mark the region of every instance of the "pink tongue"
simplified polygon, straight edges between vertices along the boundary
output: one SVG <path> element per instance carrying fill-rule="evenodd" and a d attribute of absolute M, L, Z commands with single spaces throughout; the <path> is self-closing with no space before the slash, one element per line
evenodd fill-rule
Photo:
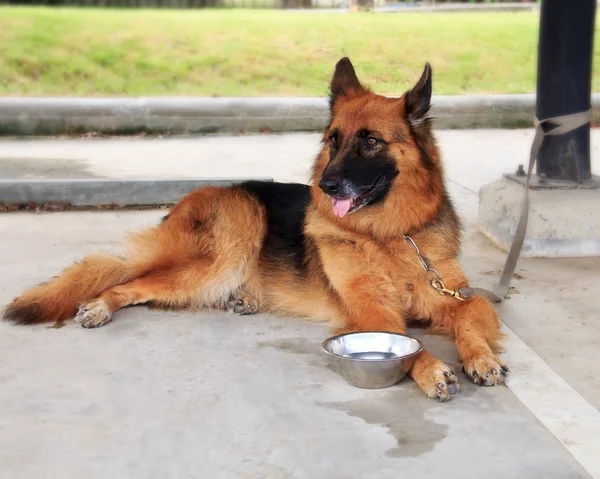
<path fill-rule="evenodd" d="M 351 207 L 352 203 L 352 199 L 332 199 L 332 203 L 335 216 L 342 218 L 347 214 Z"/>

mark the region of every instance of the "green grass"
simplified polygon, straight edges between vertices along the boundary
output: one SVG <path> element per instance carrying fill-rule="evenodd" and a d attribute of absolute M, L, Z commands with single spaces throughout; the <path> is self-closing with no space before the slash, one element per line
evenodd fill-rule
<path fill-rule="evenodd" d="M 346 55 L 352 58 L 360 78 L 380 93 L 399 94 L 416 81 L 426 60 L 433 64 L 435 94 L 494 93 L 521 93 L 534 91 L 538 16 L 532 13 L 404 14 L 350 14 L 233 10 L 143 10 L 26 8 L 0 7 L 0 95 L 92 95 L 308 96 L 324 96 L 336 60 Z M 599 73 L 594 76 L 594 89 L 600 87 Z"/>

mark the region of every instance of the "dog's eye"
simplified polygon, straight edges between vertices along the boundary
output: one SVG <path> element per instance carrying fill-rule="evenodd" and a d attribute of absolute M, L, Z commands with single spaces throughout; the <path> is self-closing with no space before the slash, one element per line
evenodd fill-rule
<path fill-rule="evenodd" d="M 373 137 L 369 137 L 366 139 L 366 143 L 370 146 L 373 146 L 377 144 L 378 142 L 379 141 L 375 138 Z"/>
<path fill-rule="evenodd" d="M 332 135 L 329 139 L 331 147 L 334 147 L 334 149 L 337 145 L 337 137 L 334 135 Z"/>

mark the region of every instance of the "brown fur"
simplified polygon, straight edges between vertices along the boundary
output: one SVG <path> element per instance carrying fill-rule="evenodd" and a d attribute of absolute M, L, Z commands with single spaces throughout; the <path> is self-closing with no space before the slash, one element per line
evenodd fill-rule
<path fill-rule="evenodd" d="M 455 338 L 460 359 L 469 378 L 479 384 L 493 385 L 501 383 L 507 370 L 495 355 L 501 335 L 498 318 L 491 304 L 479 296 L 462 302 L 434 291 L 411 245 L 401 235 L 409 234 L 449 288 L 455 289 L 469 285 L 457 260 L 461 228 L 445 189 L 442 165 L 423 98 L 431 87 L 431 72 L 427 68 L 418 84 L 401 98 L 393 99 L 375 95 L 360 85 L 348 60 L 340 61 L 332 82 L 332 119 L 324 137 L 325 144 L 314 165 L 310 200 L 304 222 L 305 263 L 302 272 L 285 258 L 274 262 L 263 253 L 267 233 L 267 207 L 242 188 L 203 188 L 188 195 L 171 210 L 167 220 L 152 229 L 130 236 L 126 257 L 92 256 L 67 269 L 56 280 L 25 292 L 8 306 L 4 318 L 22 323 L 59 320 L 73 317 L 80 305 L 84 305 L 77 316 L 85 327 L 96 327 L 110 321 L 113 312 L 125 306 L 142 303 L 171 308 L 225 308 L 229 300 L 246 307 L 285 316 L 292 315 L 331 323 L 340 332 L 383 330 L 404 333 L 407 320 L 427 322 L 433 330 Z M 382 202 L 365 207 L 340 219 L 333 215 L 331 201 L 318 186 L 319 178 L 332 159 L 327 146 L 328 134 L 336 128 L 348 139 L 362 130 L 376 131 L 387 144 L 400 172 Z M 419 355 L 410 374 L 428 396 L 444 401 L 456 393 L 456 377 L 449 367 L 425 351 Z"/>

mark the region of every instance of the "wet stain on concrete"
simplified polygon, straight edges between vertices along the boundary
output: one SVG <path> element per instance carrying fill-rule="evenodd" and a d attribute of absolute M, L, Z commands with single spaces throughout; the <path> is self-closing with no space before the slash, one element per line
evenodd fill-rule
<path fill-rule="evenodd" d="M 363 398 L 358 400 L 317 404 L 321 406 L 342 411 L 350 416 L 360 418 L 368 424 L 382 426 L 396 441 L 398 446 L 385 452 L 386 456 L 395 458 L 408 457 L 417 457 L 434 449 L 437 443 L 446 437 L 448 432 L 448 426 L 426 419 L 425 415 L 432 408 L 439 405 L 425 396 L 420 397 L 421 393 L 415 385 L 404 381 L 391 390 L 383 392 L 372 391 Z"/>
<path fill-rule="evenodd" d="M 287 338 L 279 340 L 261 341 L 256 344 L 262 348 L 272 348 L 296 354 L 319 356 L 321 356 L 321 347 L 318 341 L 303 337 L 298 337 L 296 338 Z"/>
<path fill-rule="evenodd" d="M 502 407 L 494 395 L 498 388 L 483 388 L 470 383 L 461 371 L 453 342 L 437 337 L 428 337 L 425 342 L 432 346 L 437 356 L 446 361 L 454 368 L 459 378 L 460 389 L 459 395 L 448 404 L 441 404 L 426 396 L 408 376 L 396 385 L 384 390 L 370 390 L 360 399 L 348 401 L 326 402 L 316 402 L 318 406 L 345 412 L 349 416 L 359 418 L 368 424 L 382 427 L 396 440 L 396 446 L 384 452 L 385 456 L 393 458 L 418 457 L 433 450 L 449 433 L 450 425 L 436 422 L 429 417 L 443 416 L 446 408 L 451 408 L 464 414 L 492 412 Z M 322 352 L 320 342 L 306 337 L 296 337 L 258 342 L 258 346 L 275 349 L 296 354 L 314 356 L 309 359 L 309 364 L 335 372 L 337 378 L 344 387 L 355 389 L 346 383 L 337 373 L 327 355 Z"/>

